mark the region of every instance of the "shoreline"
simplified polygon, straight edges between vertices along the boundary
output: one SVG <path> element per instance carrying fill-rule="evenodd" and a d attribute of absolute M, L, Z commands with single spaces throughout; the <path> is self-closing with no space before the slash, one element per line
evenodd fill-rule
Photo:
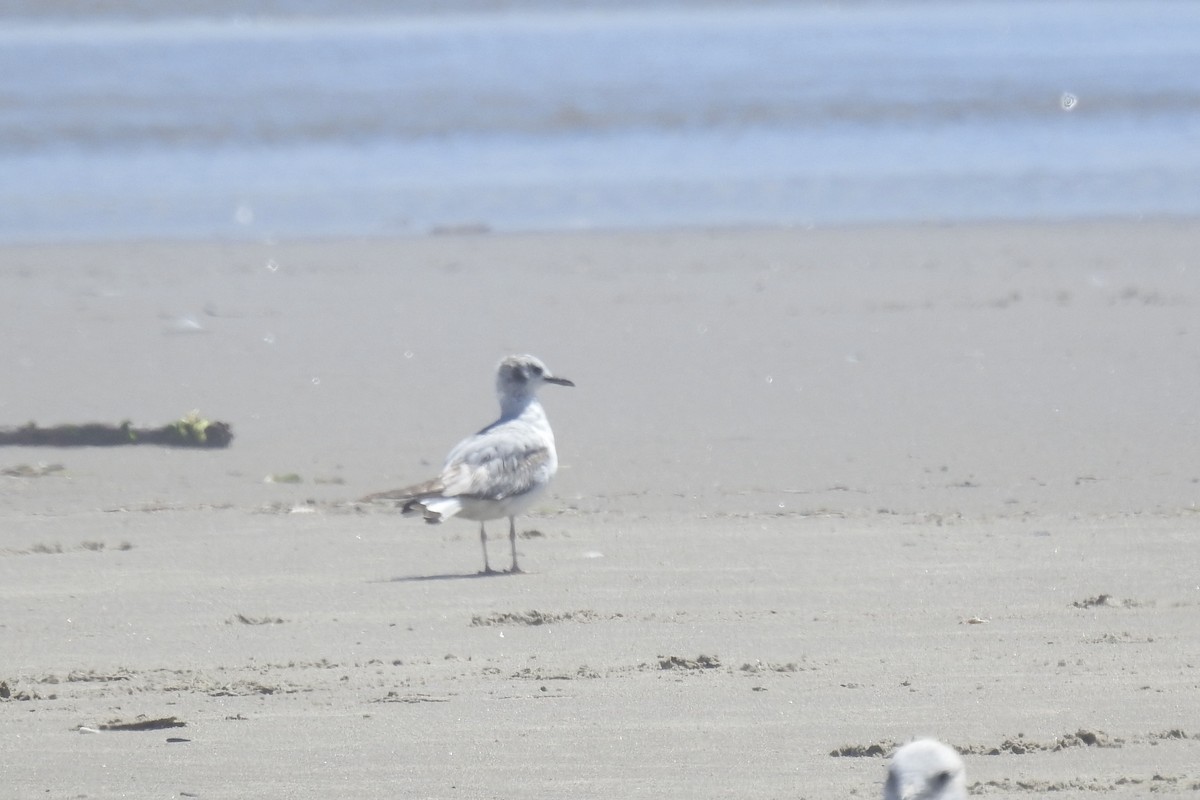
<path fill-rule="evenodd" d="M 71 247 L 166 246 L 188 247 L 207 246 L 247 247 L 254 246 L 316 246 L 351 243 L 385 245 L 400 242 L 489 238 L 505 239 L 520 238 L 635 237 L 668 235 L 743 234 L 788 232 L 827 234 L 856 232 L 869 233 L 915 229 L 940 230 L 946 229 L 1043 228 L 1084 227 L 1099 225 L 1193 225 L 1200 216 L 1182 213 L 1121 213 L 1058 217 L 983 217 L 962 219 L 907 219 L 852 221 L 840 223 L 781 222 L 734 222 L 723 224 L 571 227 L 559 228 L 495 229 L 483 221 L 435 225 L 425 230 L 366 233 L 291 235 L 259 231 L 245 236 L 205 235 L 177 235 L 101 238 L 63 236 L 29 240 L 0 240 L 0 250 Z"/>

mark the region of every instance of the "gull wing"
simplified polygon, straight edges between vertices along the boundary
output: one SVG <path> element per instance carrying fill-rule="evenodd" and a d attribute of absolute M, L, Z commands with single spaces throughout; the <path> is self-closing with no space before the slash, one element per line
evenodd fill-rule
<path fill-rule="evenodd" d="M 542 435 L 526 426 L 506 422 L 494 424 L 459 443 L 449 454 L 439 477 L 408 487 L 375 493 L 361 498 L 361 502 L 418 500 L 439 497 L 465 497 L 492 500 L 500 500 L 521 495 L 543 484 L 551 477 L 557 466 L 552 450 Z"/>
<path fill-rule="evenodd" d="M 439 479 L 443 496 L 463 496 L 491 500 L 499 500 L 523 494 L 545 483 L 556 467 L 552 451 L 541 437 L 526 435 L 508 425 L 487 429 L 462 442 L 451 451 Z"/>

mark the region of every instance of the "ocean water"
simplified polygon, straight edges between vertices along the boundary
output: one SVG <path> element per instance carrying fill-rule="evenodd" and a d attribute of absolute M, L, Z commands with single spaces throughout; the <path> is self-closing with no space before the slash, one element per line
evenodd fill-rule
<path fill-rule="evenodd" d="M 1163 0 L 1020 2 L 571 3 L 527 2 L 276 2 L 85 3 L 6 0 L 0 7 L 0 241 L 199 237 L 249 238 L 420 234 L 441 229 L 540 230 L 755 224 L 831 225 L 852 223 L 1200 214 L 1200 3 Z"/>

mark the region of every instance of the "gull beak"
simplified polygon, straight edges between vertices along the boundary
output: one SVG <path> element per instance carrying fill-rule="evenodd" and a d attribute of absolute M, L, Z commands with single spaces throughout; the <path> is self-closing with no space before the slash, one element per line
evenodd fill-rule
<path fill-rule="evenodd" d="M 565 386 L 574 387 L 575 385 L 571 380 L 564 378 L 548 375 L 544 375 L 542 380 L 547 383 Z"/>

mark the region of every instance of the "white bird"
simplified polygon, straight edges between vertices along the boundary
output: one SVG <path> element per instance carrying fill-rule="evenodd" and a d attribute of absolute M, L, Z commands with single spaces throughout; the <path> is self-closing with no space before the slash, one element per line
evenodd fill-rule
<path fill-rule="evenodd" d="M 394 500 L 403 501 L 402 510 L 406 516 L 421 514 L 427 523 L 435 524 L 455 516 L 480 521 L 480 537 L 484 558 L 483 574 L 493 573 L 488 560 L 485 521 L 508 517 L 510 524 L 509 536 L 512 552 L 511 573 L 521 573 L 517 559 L 515 517 L 529 507 L 546 487 L 556 472 L 558 464 L 553 433 L 536 393 L 543 384 L 574 386 L 572 381 L 552 375 L 540 360 L 530 355 L 514 355 L 503 359 L 497 368 L 496 387 L 501 411 L 499 419 L 462 441 L 451 450 L 438 477 L 403 489 L 368 495 L 363 501 Z"/>
<path fill-rule="evenodd" d="M 952 748 L 933 739 L 920 739 L 905 745 L 896 751 L 892 758 L 884 791 L 884 800 L 965 800 L 967 796 L 964 765 L 960 755 Z"/>

